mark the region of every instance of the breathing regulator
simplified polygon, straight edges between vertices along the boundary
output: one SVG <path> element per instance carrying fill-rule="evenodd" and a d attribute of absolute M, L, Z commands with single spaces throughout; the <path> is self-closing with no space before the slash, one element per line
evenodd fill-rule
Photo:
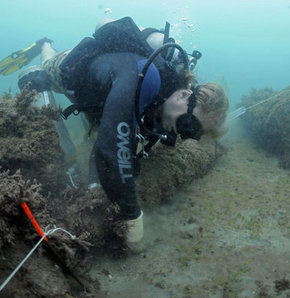
<path fill-rule="evenodd" d="M 135 113 L 137 122 L 141 131 L 150 136 L 161 140 L 162 143 L 173 147 L 176 141 L 177 135 L 173 130 L 171 132 L 163 133 L 162 134 L 152 131 L 145 126 L 139 107 L 142 84 L 148 69 L 158 55 L 161 54 L 167 62 L 169 67 L 176 69 L 178 66 L 183 65 L 183 69 L 186 71 L 192 71 L 196 65 L 197 61 L 202 56 L 200 52 L 195 49 L 188 60 L 188 54 L 183 50 L 181 46 L 173 42 L 169 42 L 154 51 L 148 59 L 139 75 L 136 91 L 135 100 Z M 193 89 L 193 92 L 189 99 L 188 107 L 188 111 L 177 119 L 176 123 L 177 133 L 179 133 L 182 139 L 192 138 L 198 140 L 202 133 L 202 127 L 200 122 L 192 113 L 195 106 L 195 96 L 199 87 Z M 163 55 L 165 51 L 166 55 Z"/>

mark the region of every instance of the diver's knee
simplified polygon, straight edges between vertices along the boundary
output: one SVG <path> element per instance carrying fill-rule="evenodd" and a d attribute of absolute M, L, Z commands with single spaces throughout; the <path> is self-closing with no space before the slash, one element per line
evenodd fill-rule
<path fill-rule="evenodd" d="M 45 42 L 42 47 L 41 56 L 41 61 L 42 65 L 48 60 L 52 58 L 56 53 L 56 51 L 52 48 L 51 43 L 47 42 Z"/>

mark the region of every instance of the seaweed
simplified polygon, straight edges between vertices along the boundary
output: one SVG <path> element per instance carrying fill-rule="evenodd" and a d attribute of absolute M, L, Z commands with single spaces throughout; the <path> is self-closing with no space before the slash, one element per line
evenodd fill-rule
<path fill-rule="evenodd" d="M 241 105 L 248 106 L 254 106 L 248 110 L 241 118 L 242 123 L 251 137 L 257 144 L 270 153 L 275 155 L 279 158 L 281 166 L 289 169 L 289 160 L 290 140 L 289 136 L 290 128 L 290 121 L 289 117 L 290 111 L 290 87 L 287 87 L 280 91 L 281 92 L 274 91 L 270 88 L 266 88 L 259 90 L 252 90 L 248 96 L 244 96 L 241 101 Z"/>
<path fill-rule="evenodd" d="M 60 113 L 54 111 L 49 107 L 40 108 L 32 106 L 36 92 L 28 89 L 24 88 L 20 94 L 17 94 L 15 99 L 9 101 L 1 98 L 0 115 L 0 164 L 4 170 L 10 170 L 11 174 L 15 173 L 20 167 L 23 176 L 30 180 L 36 179 L 42 186 L 43 193 L 47 193 L 51 192 L 55 195 L 65 188 L 66 183 L 65 178 L 65 168 L 64 155 L 59 144 L 59 140 L 52 120 L 58 119 Z"/>
<path fill-rule="evenodd" d="M 40 224 L 42 224 L 48 220 L 49 216 L 49 211 L 47 206 L 45 203 L 45 199 L 41 194 L 41 189 L 40 185 L 24 179 L 19 170 L 15 174 L 11 175 L 9 171 L 1 171 L 0 167 L 0 215 L 0 248 L 4 248 L 15 244 L 15 240 L 19 237 L 23 239 L 33 239 L 37 234 L 31 232 L 34 232 L 31 225 L 27 220 L 20 206 L 20 202 L 27 202 L 32 211 L 37 211 L 37 217 Z"/>

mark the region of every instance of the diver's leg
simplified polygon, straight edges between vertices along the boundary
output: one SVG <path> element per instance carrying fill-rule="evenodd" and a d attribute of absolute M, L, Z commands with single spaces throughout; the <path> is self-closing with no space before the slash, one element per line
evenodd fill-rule
<path fill-rule="evenodd" d="M 53 49 L 50 43 L 46 42 L 45 42 L 42 47 L 41 57 L 41 61 L 42 65 L 49 59 L 53 57 L 57 52 Z"/>

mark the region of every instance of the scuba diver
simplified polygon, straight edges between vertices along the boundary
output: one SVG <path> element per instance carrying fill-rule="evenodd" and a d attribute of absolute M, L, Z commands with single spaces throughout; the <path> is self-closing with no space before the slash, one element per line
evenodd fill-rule
<path fill-rule="evenodd" d="M 101 184 L 111 202 L 117 203 L 120 208 L 119 218 L 128 224 L 127 243 L 137 243 L 143 238 L 143 213 L 138 203 L 135 190 L 135 178 L 138 173 L 139 157 L 148 156 L 151 147 L 159 141 L 166 146 L 174 146 L 178 135 L 183 139 L 191 138 L 199 140 L 202 135 L 207 134 L 216 137 L 221 133 L 228 106 L 228 99 L 222 88 L 213 83 L 198 85 L 192 72 L 200 54 L 189 60 L 185 51 L 168 36 L 169 26 L 164 31 L 148 28 L 141 31 L 130 17 L 126 17 L 119 20 L 108 22 L 98 27 L 93 36 L 84 38 L 76 47 L 71 50 L 55 53 L 49 41 L 43 44 L 41 69 L 20 76 L 19 85 L 20 89 L 28 82 L 42 90 L 52 90 L 65 94 L 73 104 L 62 112 L 65 119 L 71 114 L 84 113 L 92 126 L 98 126 L 98 134 L 90 156 L 90 170 L 88 186 L 90 190 Z"/>

